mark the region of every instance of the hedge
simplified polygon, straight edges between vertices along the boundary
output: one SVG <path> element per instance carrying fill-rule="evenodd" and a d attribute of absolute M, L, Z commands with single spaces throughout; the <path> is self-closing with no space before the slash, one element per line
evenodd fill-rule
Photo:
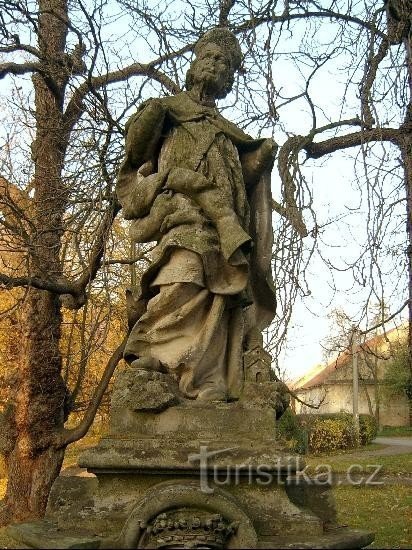
<path fill-rule="evenodd" d="M 354 428 L 352 415 L 347 413 L 325 414 L 307 414 L 295 415 L 289 408 L 278 423 L 278 434 L 291 451 L 302 453 L 309 452 L 314 454 L 334 452 L 343 449 L 356 448 L 356 436 Z M 362 414 L 359 418 L 360 431 L 359 436 L 359 444 L 365 445 L 371 442 L 377 435 L 378 427 L 375 418 L 370 415 Z"/>
<path fill-rule="evenodd" d="M 365 414 L 359 415 L 360 433 L 360 445 L 366 445 L 370 443 L 377 436 L 379 427 L 375 417 Z"/>

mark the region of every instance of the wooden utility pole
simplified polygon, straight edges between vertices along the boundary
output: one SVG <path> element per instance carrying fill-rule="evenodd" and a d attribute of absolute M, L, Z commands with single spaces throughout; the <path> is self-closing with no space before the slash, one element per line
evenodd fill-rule
<path fill-rule="evenodd" d="M 357 351 L 358 343 L 358 330 L 356 326 L 353 327 L 352 344 L 352 356 L 353 378 L 353 421 L 355 433 L 356 446 L 360 445 L 359 444 L 359 433 L 360 429 L 359 424 L 359 413 L 358 409 L 359 391 L 358 361 L 358 349 Z"/>

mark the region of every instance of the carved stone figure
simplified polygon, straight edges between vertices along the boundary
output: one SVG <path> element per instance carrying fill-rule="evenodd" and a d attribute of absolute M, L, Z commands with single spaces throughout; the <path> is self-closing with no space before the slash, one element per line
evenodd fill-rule
<path fill-rule="evenodd" d="M 129 320 L 132 327 L 124 356 L 127 362 L 138 368 L 171 373 L 178 381 L 183 397 L 208 401 L 225 401 L 239 398 L 244 379 L 242 357 L 244 351 L 255 346 L 261 331 L 273 319 L 276 305 L 270 267 L 272 240 L 270 174 L 276 152 L 276 144 L 270 139 L 254 140 L 218 112 L 215 101 L 226 96 L 230 90 L 241 61 L 241 51 L 236 37 L 225 28 L 216 28 L 205 34 L 195 46 L 196 57 L 187 74 L 185 91 L 175 96 L 147 100 L 126 124 L 126 154 L 119 173 L 117 191 L 125 219 L 131 220 L 131 236 L 137 243 L 156 241 L 151 267 L 143 274 L 138 294 L 129 298 Z"/>
<path fill-rule="evenodd" d="M 187 91 L 174 96 L 146 101 L 128 123 L 126 130 L 126 156 L 119 174 L 117 192 L 126 218 L 132 220 L 132 234 L 138 242 L 155 242 L 152 264 L 143 276 L 138 294 L 128 296 L 131 332 L 124 352 L 130 367 L 118 370 L 113 387 L 108 432 L 79 458 L 79 466 L 87 468 L 92 477 L 58 477 L 51 491 L 45 520 L 9 526 L 9 534 L 28 548 L 212 548 L 216 549 L 265 548 L 362 548 L 374 540 L 370 533 L 339 527 L 330 486 L 307 477 L 300 457 L 290 455 L 276 439 L 275 423 L 289 403 L 284 384 L 273 379 L 270 355 L 263 350 L 261 330 L 271 322 L 276 308 L 270 266 L 272 240 L 270 174 L 276 147 L 272 140 L 253 140 L 219 114 L 214 101 L 228 92 L 242 56 L 236 38 L 226 29 L 217 28 L 205 34 L 196 45 L 196 57 L 187 76 Z"/>

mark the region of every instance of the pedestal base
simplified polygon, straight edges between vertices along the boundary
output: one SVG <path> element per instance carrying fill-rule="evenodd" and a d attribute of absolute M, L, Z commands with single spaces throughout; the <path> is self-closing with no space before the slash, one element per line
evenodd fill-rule
<path fill-rule="evenodd" d="M 173 399 L 173 388 L 164 375 L 157 373 L 150 375 L 129 370 L 118 377 L 113 395 L 110 434 L 93 449 L 83 454 L 78 462 L 96 477 L 61 477 L 56 480 L 49 498 L 45 521 L 10 526 L 8 532 L 16 539 L 34 548 L 346 548 L 361 548 L 371 543 L 374 537 L 370 533 L 338 527 L 330 485 L 324 482 L 314 483 L 298 474 L 305 464 L 297 457 L 287 455 L 275 441 L 275 410 L 251 399 L 230 403 L 203 404 Z M 143 398 L 131 387 L 138 382 L 143 390 L 150 387 L 151 395 Z M 150 377 L 150 384 L 143 385 L 145 375 Z M 270 387 L 266 385 L 266 394 L 270 394 Z"/>
<path fill-rule="evenodd" d="M 363 548 L 373 541 L 371 533 L 337 526 L 328 488 L 310 492 L 310 498 L 305 497 L 305 486 L 300 489 L 300 499 L 296 497 L 296 486 L 276 482 L 263 486 L 249 484 L 249 480 L 241 479 L 237 485 L 216 486 L 210 479 L 205 493 L 200 487 L 199 480 L 190 477 L 168 479 L 165 473 L 99 473 L 96 478 L 62 477 L 57 480 L 50 496 L 46 519 L 40 522 L 15 525 L 8 528 L 8 533 L 17 540 L 34 548 L 274 548 Z"/>

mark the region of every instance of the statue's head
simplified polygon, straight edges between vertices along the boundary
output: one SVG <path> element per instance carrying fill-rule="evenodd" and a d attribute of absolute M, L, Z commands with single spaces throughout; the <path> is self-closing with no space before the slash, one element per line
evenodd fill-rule
<path fill-rule="evenodd" d="M 189 91 L 197 82 L 201 82 L 207 85 L 213 91 L 215 98 L 223 98 L 229 93 L 233 85 L 235 72 L 239 69 L 242 57 L 242 53 L 239 44 L 235 35 L 226 28 L 222 27 L 217 27 L 205 33 L 198 41 L 195 46 L 194 50 L 196 57 L 192 63 L 186 77 L 186 86 Z"/>

